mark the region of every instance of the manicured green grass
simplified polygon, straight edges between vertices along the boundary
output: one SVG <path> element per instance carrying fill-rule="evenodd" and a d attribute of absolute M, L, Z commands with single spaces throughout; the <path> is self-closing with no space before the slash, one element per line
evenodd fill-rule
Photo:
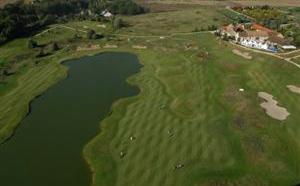
<path fill-rule="evenodd" d="M 102 131 L 85 149 L 85 154 L 95 173 L 94 180 L 94 185 L 214 185 L 222 184 L 227 185 L 233 184 L 240 185 L 293 185 L 299 182 L 300 176 L 299 168 L 300 162 L 300 144 L 296 137 L 300 134 L 300 129 L 297 124 L 300 119 L 298 113 L 300 109 L 300 96 L 289 91 L 285 85 L 300 83 L 299 69 L 287 63 L 268 56 L 253 54 L 254 60 L 249 60 L 235 56 L 231 51 L 233 47 L 216 40 L 212 34 L 202 34 L 194 36 L 177 38 L 182 40 L 169 40 L 163 42 L 170 47 L 166 52 L 155 48 L 144 51 L 134 51 L 145 66 L 139 74 L 130 79 L 130 82 L 140 87 L 141 91 L 139 96 L 118 102 L 113 108 L 113 114 L 101 123 Z M 287 108 L 291 115 L 286 121 L 282 122 L 277 121 L 267 116 L 259 105 L 262 100 L 258 99 L 256 94 L 260 91 L 265 91 L 275 96 L 281 105 Z M 180 47 L 187 43 L 197 45 L 199 50 L 183 51 Z M 184 168 L 176 170 L 173 168 L 178 164 L 184 164 Z M 208 56 L 203 59 L 198 54 L 208 52 Z M 244 93 L 238 92 L 239 87 L 246 89 Z M 126 152 L 125 157 L 120 158 L 120 152 Z M 137 138 L 131 141 L 132 136 Z"/>
<path fill-rule="evenodd" d="M 290 92 L 285 85 L 300 85 L 300 70 L 293 65 L 263 54 L 251 53 L 253 60 L 245 59 L 232 53 L 233 46 L 217 39 L 210 33 L 176 36 L 169 38 L 129 38 L 124 37 L 108 42 L 119 46 L 119 48 L 109 50 L 133 52 L 137 55 L 144 66 L 138 74 L 130 78 L 129 82 L 142 89 L 138 96 L 120 100 L 113 105 L 111 115 L 101 122 L 101 132 L 84 148 L 84 155 L 94 173 L 94 185 L 129 185 L 164 185 L 168 186 L 185 185 L 295 185 L 300 183 L 300 144 L 299 140 L 300 128 L 298 124 L 300 120 L 300 95 Z M 67 47 L 50 56 L 44 58 L 36 65 L 24 67 L 24 70 L 16 75 L 16 84 L 7 92 L 0 97 L 0 141 L 8 137 L 28 110 L 28 102 L 66 75 L 66 69 L 58 63 L 64 59 L 78 57 L 88 53 L 104 52 L 104 49 L 86 52 L 75 51 Z M 222 24 L 222 19 L 216 9 L 209 11 L 203 9 L 136 16 L 123 18 L 131 26 L 120 30 L 120 34 L 143 35 L 157 34 L 162 35 L 177 32 L 189 32 L 196 27 L 206 26 L 213 23 Z M 274 95 L 279 104 L 287 109 L 291 114 L 286 121 L 280 122 L 269 117 L 259 105 L 263 101 L 256 96 L 259 91 L 264 91 Z M 25 49 L 26 41 L 21 39 L 12 42 L 0 48 L 0 54 L 8 58 L 14 57 L 14 49 L 20 53 L 31 52 Z M 81 29 L 85 25 L 90 27 L 87 22 L 68 23 Z M 132 45 L 144 45 L 148 48 L 144 50 L 132 49 Z M 64 37 L 56 36 L 60 33 L 48 33 L 64 43 Z M 42 44 L 51 40 L 47 36 L 38 39 Z M 107 41 L 88 41 L 97 44 L 104 45 Z M 177 164 L 184 164 L 183 168 L 174 170 Z M 85 40 L 74 43 L 79 45 L 89 43 Z M 125 153 L 124 158 L 120 157 L 121 152 Z M 246 92 L 238 92 L 241 87 Z M 216 22 L 212 17 L 219 17 Z"/>

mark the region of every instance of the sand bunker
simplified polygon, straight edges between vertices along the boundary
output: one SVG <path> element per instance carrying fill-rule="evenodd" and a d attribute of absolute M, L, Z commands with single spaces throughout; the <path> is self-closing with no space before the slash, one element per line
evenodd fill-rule
<path fill-rule="evenodd" d="M 103 48 L 109 49 L 118 48 L 118 46 L 116 45 L 105 44 L 107 45 L 103 46 Z"/>
<path fill-rule="evenodd" d="M 147 49 L 147 46 L 133 45 L 132 48 L 137 49 Z"/>
<path fill-rule="evenodd" d="M 236 49 L 232 50 L 233 53 L 242 57 L 246 59 L 250 59 L 248 60 L 252 59 L 252 56 L 247 52 L 242 52 L 239 50 Z"/>
<path fill-rule="evenodd" d="M 300 94 L 300 87 L 299 87 L 292 85 L 288 85 L 287 87 L 290 91 L 295 93 Z"/>
<path fill-rule="evenodd" d="M 81 47 L 83 46 L 78 46 L 77 49 L 77 51 L 83 51 L 96 50 L 101 48 L 100 45 L 87 45 L 89 46 Z"/>
<path fill-rule="evenodd" d="M 278 103 L 277 101 L 273 99 L 273 96 L 267 93 L 263 92 L 259 92 L 258 95 L 261 98 L 265 100 L 265 102 L 261 103 L 261 107 L 265 109 L 267 114 L 271 117 L 275 119 L 283 121 L 283 120 L 287 119 L 287 118 L 290 114 L 287 110 L 286 108 L 281 107 L 277 105 Z"/>

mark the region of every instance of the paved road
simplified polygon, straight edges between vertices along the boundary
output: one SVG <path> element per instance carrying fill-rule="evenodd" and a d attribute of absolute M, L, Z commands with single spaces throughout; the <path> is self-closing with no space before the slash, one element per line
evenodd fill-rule
<path fill-rule="evenodd" d="M 231 44 L 243 49 L 257 53 L 265 54 L 270 56 L 275 57 L 279 59 L 283 60 L 295 66 L 300 69 L 300 65 L 294 62 L 293 62 L 291 58 L 285 58 L 277 54 L 269 52 L 259 50 L 251 48 L 246 47 L 241 45 L 235 44 L 237 43 L 230 42 Z M 298 56 L 299 58 L 300 56 L 300 55 Z"/>

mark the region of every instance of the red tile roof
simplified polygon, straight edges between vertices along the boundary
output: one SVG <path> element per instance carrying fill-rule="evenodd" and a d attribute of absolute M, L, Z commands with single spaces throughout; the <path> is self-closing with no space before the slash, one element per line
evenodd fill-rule
<path fill-rule="evenodd" d="M 251 29 L 263 31 L 269 33 L 275 32 L 274 31 L 259 24 L 253 24 L 251 27 Z"/>

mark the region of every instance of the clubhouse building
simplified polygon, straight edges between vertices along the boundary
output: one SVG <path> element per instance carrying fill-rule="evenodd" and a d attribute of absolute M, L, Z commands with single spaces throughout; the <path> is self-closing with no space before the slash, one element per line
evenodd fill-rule
<path fill-rule="evenodd" d="M 230 24 L 219 29 L 218 32 L 221 37 L 226 38 L 246 47 L 258 49 L 267 51 L 272 52 L 278 52 L 280 48 L 281 49 L 288 50 L 292 50 L 296 49 L 296 47 L 289 44 L 289 41 L 286 40 L 283 35 L 277 32 L 258 24 L 253 24 L 248 26 L 248 30 L 244 24 L 238 24 L 236 25 Z"/>

